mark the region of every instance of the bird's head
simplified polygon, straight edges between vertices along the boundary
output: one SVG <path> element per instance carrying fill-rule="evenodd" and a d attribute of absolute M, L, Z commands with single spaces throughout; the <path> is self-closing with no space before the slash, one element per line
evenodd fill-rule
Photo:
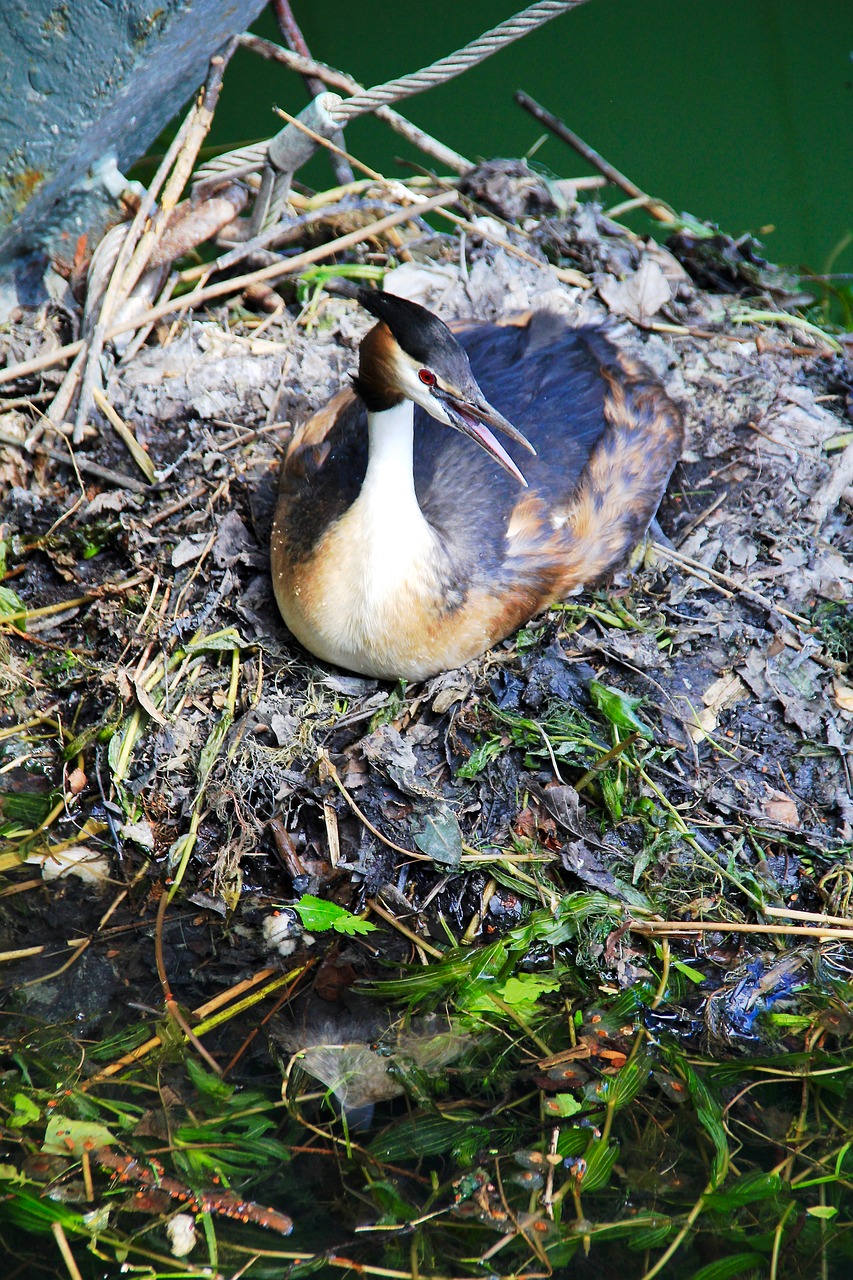
<path fill-rule="evenodd" d="M 527 483 L 518 467 L 489 429 L 493 427 L 535 454 L 530 442 L 486 400 L 471 371 L 467 354 L 448 327 L 425 307 L 391 294 L 360 288 L 355 294 L 359 303 L 380 321 L 361 342 L 359 372 L 354 385 L 370 411 L 383 411 L 408 398 L 423 407 L 436 421 L 456 429 L 472 439 L 523 485 Z"/>

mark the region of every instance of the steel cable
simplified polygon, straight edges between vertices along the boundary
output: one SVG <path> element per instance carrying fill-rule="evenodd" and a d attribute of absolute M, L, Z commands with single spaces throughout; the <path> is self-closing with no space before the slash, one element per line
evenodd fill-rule
<path fill-rule="evenodd" d="M 440 59 L 428 67 L 360 93 L 344 101 L 335 111 L 335 116 L 343 124 L 382 105 L 388 105 L 450 80 L 546 22 L 582 4 L 586 0 L 539 0 L 452 54 Z"/>
<path fill-rule="evenodd" d="M 449 81 L 550 20 L 586 2 L 586 0 L 537 0 L 524 10 L 496 26 L 462 48 L 425 68 L 368 90 L 362 90 L 336 104 L 329 114 L 342 127 L 355 118 Z M 286 206 L 292 174 L 268 163 L 267 154 L 270 142 L 265 141 L 229 153 L 209 161 L 197 174 L 196 181 L 203 181 L 238 168 L 244 173 L 263 170 L 265 179 L 260 217 L 265 227 L 278 220 Z"/>

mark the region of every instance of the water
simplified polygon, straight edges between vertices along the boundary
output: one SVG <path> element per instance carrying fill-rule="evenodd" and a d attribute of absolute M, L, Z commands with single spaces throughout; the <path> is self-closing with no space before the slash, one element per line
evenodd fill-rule
<path fill-rule="evenodd" d="M 809 7 L 796 0 L 720 0 L 715 4 L 681 4 L 674 0 L 595 0 L 557 19 L 453 82 L 410 100 L 401 108 L 411 119 L 470 158 L 525 155 L 541 137 L 542 127 L 513 104 L 512 92 L 523 87 L 648 192 L 698 216 L 712 218 L 732 234 L 759 232 L 772 259 L 822 270 L 840 245 L 834 270 L 853 272 L 853 246 L 844 239 L 853 236 L 853 8 L 852 0 L 825 0 Z M 313 55 L 371 85 L 421 67 L 457 48 L 519 9 L 521 0 L 483 0 L 415 6 L 380 0 L 327 0 L 321 5 L 294 0 L 294 8 Z M 268 136 L 281 126 L 271 107 L 298 110 L 307 98 L 301 82 L 294 74 L 240 50 L 229 69 L 211 141 L 220 147 Z M 394 158 L 425 159 L 379 122 L 364 119 L 349 127 L 348 146 L 361 160 L 388 174 L 401 174 Z M 571 150 L 550 135 L 535 155 L 535 162 L 561 177 L 591 172 Z M 317 186 L 333 185 L 326 161 L 316 161 L 302 176 Z M 268 11 L 253 27 L 258 33 L 279 40 L 275 18 Z"/>

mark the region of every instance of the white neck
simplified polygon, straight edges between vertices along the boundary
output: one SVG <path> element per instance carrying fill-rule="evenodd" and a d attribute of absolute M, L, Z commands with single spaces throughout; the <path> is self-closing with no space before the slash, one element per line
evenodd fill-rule
<path fill-rule="evenodd" d="M 429 637 L 447 599 L 443 573 L 447 558 L 440 539 L 421 511 L 415 491 L 413 468 L 413 403 L 407 400 L 391 409 L 369 415 L 369 462 L 359 495 L 344 515 L 331 526 L 324 540 L 320 562 L 302 594 L 297 591 L 284 617 L 295 634 L 320 657 L 344 667 L 372 675 L 395 677 L 402 673 L 418 679 L 435 669 L 428 654 Z"/>
<path fill-rule="evenodd" d="M 413 402 L 405 400 L 393 408 L 368 415 L 369 461 L 361 490 L 349 513 L 353 535 L 352 550 L 359 560 L 356 575 L 360 585 L 359 593 L 368 609 L 379 608 L 384 600 L 397 597 L 403 582 L 417 580 L 423 558 L 434 553 L 436 542 L 435 533 L 423 515 L 415 491 L 413 467 Z"/>
<path fill-rule="evenodd" d="M 413 430 L 414 406 L 410 400 L 404 399 L 401 403 L 387 410 L 368 413 L 369 460 L 361 495 L 374 494 L 383 507 L 407 507 L 416 500 L 414 486 L 413 461 Z"/>

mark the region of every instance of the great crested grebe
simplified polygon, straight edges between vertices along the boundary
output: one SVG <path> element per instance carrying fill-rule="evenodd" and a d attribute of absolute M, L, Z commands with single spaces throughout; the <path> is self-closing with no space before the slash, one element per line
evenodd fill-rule
<path fill-rule="evenodd" d="M 543 310 L 501 323 L 470 321 L 450 329 L 426 308 L 393 295 L 359 288 L 356 300 L 379 320 L 361 342 L 358 377 L 296 431 L 283 464 L 271 546 L 274 589 L 281 614 L 293 635 L 318 658 L 366 676 L 419 680 L 477 657 L 548 605 L 618 569 L 640 541 L 654 515 L 682 446 L 682 414 L 643 365 L 621 352 L 595 327 L 573 328 L 562 316 Z M 505 433 L 505 449 L 488 428 Z"/>

